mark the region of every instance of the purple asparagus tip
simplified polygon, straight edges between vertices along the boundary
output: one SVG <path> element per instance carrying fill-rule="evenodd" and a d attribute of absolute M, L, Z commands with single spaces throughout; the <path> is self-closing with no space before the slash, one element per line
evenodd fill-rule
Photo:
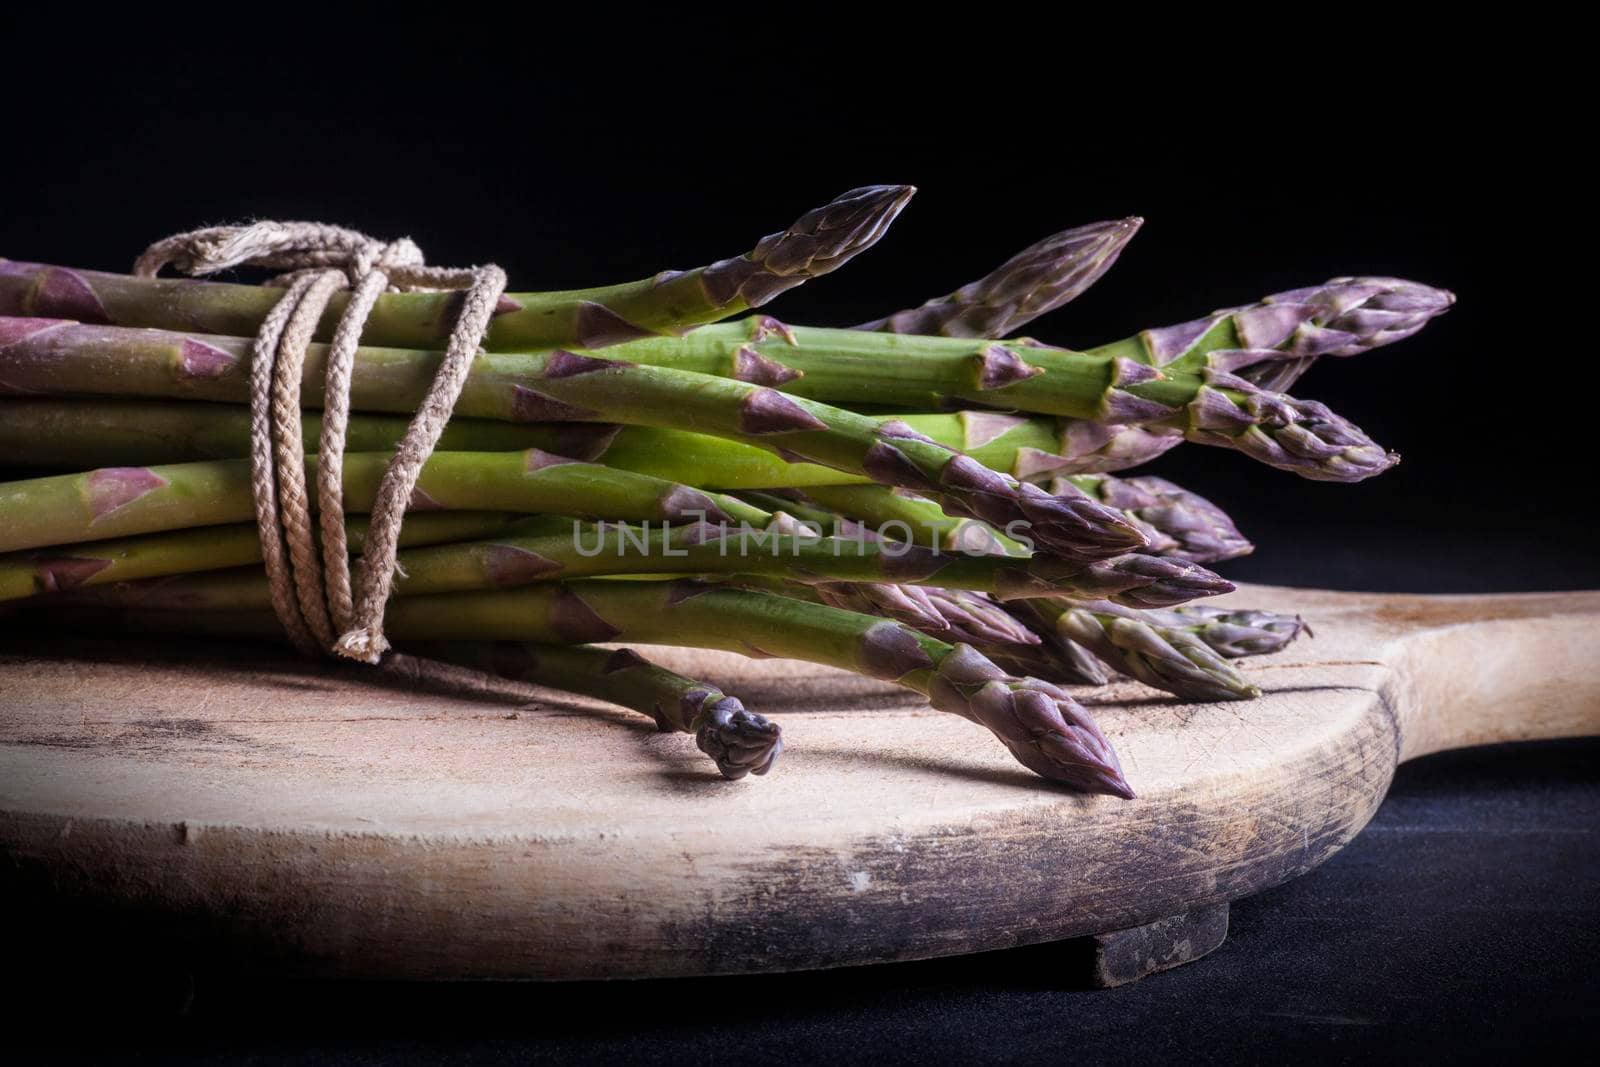
<path fill-rule="evenodd" d="M 855 328 L 883 332 L 967 337 L 1003 337 L 1048 312 L 1080 296 L 1109 270 L 1144 221 L 1142 217 L 1127 218 L 1093 223 L 1057 233 L 1017 253 L 985 277 L 943 297 Z"/>
<path fill-rule="evenodd" d="M 970 646 L 960 644 L 940 662 L 929 687 L 930 702 L 938 709 L 959 714 L 992 730 L 1019 762 L 1041 776 L 1089 793 L 1103 793 L 1129 799 L 1135 795 L 1108 740 L 1085 710 L 1063 689 L 1039 679 L 1012 677 Z"/>
<path fill-rule="evenodd" d="M 1168 607 L 1198 598 L 1222 595 L 1235 589 L 1232 583 L 1202 566 L 1183 559 L 1135 553 L 1089 564 L 1084 573 L 1086 587 L 1091 579 L 1107 591 L 1105 595 L 1124 605 L 1142 607 Z"/>
<path fill-rule="evenodd" d="M 1342 277 L 1320 285 L 1274 294 L 1253 305 L 1222 310 L 1198 320 L 1145 332 L 1144 337 L 1154 362 L 1161 366 L 1178 358 L 1220 321 L 1231 320 L 1237 347 L 1212 351 L 1204 356 L 1205 367 L 1236 374 L 1261 388 L 1277 392 L 1287 390 L 1319 357 L 1348 357 L 1403 340 L 1454 305 L 1456 296 L 1450 291 L 1402 279 L 1381 277 Z"/>
<path fill-rule="evenodd" d="M 1274 338 L 1274 314 L 1260 312 L 1268 334 L 1262 337 L 1247 336 L 1248 327 L 1240 332 L 1244 347 L 1274 347 L 1285 345 L 1298 356 L 1351 356 L 1404 339 L 1419 331 L 1428 321 L 1452 308 L 1456 300 L 1454 292 L 1403 279 L 1380 277 L 1342 277 L 1318 286 L 1278 293 L 1265 299 L 1261 306 L 1279 313 L 1291 309 L 1298 320 L 1290 331 Z M 1251 308 L 1236 314 L 1236 319 L 1251 314 Z"/>
<path fill-rule="evenodd" d="M 1152 614 L 1169 627 L 1192 629 L 1198 638 L 1224 658 L 1237 658 L 1274 653 L 1288 646 L 1303 633 L 1312 637 L 1311 629 L 1300 616 L 1255 609 L 1233 609 L 1196 605 L 1187 605 L 1172 611 Z"/>
<path fill-rule="evenodd" d="M 1253 544 L 1240 533 L 1229 516 L 1211 501 L 1162 478 L 1147 476 L 1124 479 L 1107 476 L 1098 485 L 1098 496 L 1107 505 L 1127 512 L 1150 527 L 1158 536 L 1152 538 L 1151 553 L 1202 563 L 1217 562 L 1249 554 L 1254 550 Z"/>
<path fill-rule="evenodd" d="M 1260 689 L 1248 681 L 1216 651 L 1186 628 L 1166 628 L 1159 616 L 1143 615 L 1103 602 L 1084 602 L 1069 607 L 1055 620 L 1059 636 L 1083 645 L 1116 669 L 1150 685 L 1189 700 L 1218 701 L 1250 699 L 1260 695 Z"/>
<path fill-rule="evenodd" d="M 764 237 L 749 254 L 716 262 L 700 271 L 701 283 L 712 301 L 723 306 L 739 298 L 748 307 L 759 307 L 783 292 L 812 278 L 831 272 L 877 242 L 917 190 L 909 185 L 881 185 L 853 189 L 823 206 L 808 212 L 784 231 Z"/>
<path fill-rule="evenodd" d="M 1235 375 L 1206 370 L 1206 384 L 1190 407 L 1190 440 L 1233 448 L 1269 465 L 1314 480 L 1353 483 L 1378 475 L 1399 463 L 1399 457 L 1376 444 L 1360 429 L 1321 403 L 1266 391 Z M 1242 395 L 1237 402 L 1223 393 L 1225 389 Z"/>

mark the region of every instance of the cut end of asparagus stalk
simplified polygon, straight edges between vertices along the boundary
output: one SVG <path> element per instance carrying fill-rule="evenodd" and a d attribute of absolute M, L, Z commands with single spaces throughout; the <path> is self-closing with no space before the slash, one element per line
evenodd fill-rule
<path fill-rule="evenodd" d="M 783 749 L 781 726 L 761 715 L 748 711 L 737 698 L 714 693 L 692 720 L 697 746 L 715 761 L 720 772 L 726 779 L 737 780 L 749 774 L 764 775 L 772 769 Z"/>
<path fill-rule="evenodd" d="M 961 644 L 941 660 L 930 684 L 930 701 L 936 709 L 959 714 L 990 729 L 1023 765 L 1043 777 L 1089 793 L 1103 793 L 1131 800 L 1135 795 L 1108 740 L 1085 711 L 1067 692 L 1044 680 L 1012 677 L 971 646 Z"/>
<path fill-rule="evenodd" d="M 1042 315 L 1077 298 L 1106 273 L 1143 223 L 1141 218 L 1131 217 L 1119 220 L 1098 222 L 1057 233 L 1022 250 L 988 275 L 951 294 L 855 328 L 863 330 L 969 338 L 1005 336 Z"/>
<path fill-rule="evenodd" d="M 851 190 L 827 204 L 806 213 L 786 230 L 763 238 L 751 252 L 739 257 L 719 261 L 701 270 L 701 283 L 715 304 L 726 306 L 737 300 L 752 308 L 763 305 L 786 290 L 834 270 L 877 242 L 917 190 L 909 185 L 875 185 Z"/>

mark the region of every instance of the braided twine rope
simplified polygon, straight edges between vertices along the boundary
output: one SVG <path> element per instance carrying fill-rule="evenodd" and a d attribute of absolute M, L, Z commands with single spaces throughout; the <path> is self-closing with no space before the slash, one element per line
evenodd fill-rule
<path fill-rule="evenodd" d="M 419 248 L 408 237 L 386 243 L 352 230 L 317 223 L 263 221 L 248 225 L 203 228 L 157 241 L 135 263 L 134 274 L 152 278 L 166 265 L 196 277 L 246 265 L 286 271 L 272 282 L 286 289 L 264 320 L 254 341 L 250 371 L 250 464 L 255 513 L 274 610 L 297 648 L 311 656 L 327 653 L 376 664 L 389 646 L 383 632 L 384 609 L 392 589 L 400 529 L 422 468 L 443 432 L 508 281 L 503 270 L 494 264 L 462 269 L 428 267 Z M 440 368 L 385 470 L 373 506 L 362 556 L 352 579 L 344 520 L 342 476 L 354 359 L 361 332 L 379 296 L 386 291 L 462 290 L 464 295 Z M 334 294 L 347 288 L 352 292 L 335 330 L 327 355 L 323 420 L 316 461 L 318 527 L 312 527 L 301 425 L 301 384 L 306 351 Z"/>

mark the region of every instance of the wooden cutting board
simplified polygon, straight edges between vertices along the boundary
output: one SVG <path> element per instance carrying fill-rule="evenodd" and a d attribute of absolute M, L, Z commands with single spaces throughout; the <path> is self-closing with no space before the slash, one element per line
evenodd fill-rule
<path fill-rule="evenodd" d="M 1376 596 L 1248 587 L 1227 601 L 1304 613 L 1317 637 L 1244 666 L 1267 694 L 1253 703 L 1183 704 L 1131 682 L 1085 691 L 1141 797 L 1133 802 L 1068 794 L 1023 771 L 981 727 L 929 710 L 911 693 L 816 666 L 677 650 L 652 652 L 667 663 L 717 681 L 784 725 L 787 751 L 771 776 L 724 783 L 686 736 L 658 734 L 647 720 L 600 704 L 464 673 L 422 685 L 404 660 L 388 674 L 310 665 L 234 645 L 179 651 L 161 643 L 85 642 L 69 651 L 16 637 L 0 650 L 0 846 L 15 870 L 64 899 L 192 929 L 269 968 L 323 976 L 558 979 L 788 970 L 955 954 L 1131 928 L 1214 907 L 1309 871 L 1353 838 L 1382 799 L 1398 762 L 1449 747 L 1600 732 L 1600 593 L 1463 597 Z"/>

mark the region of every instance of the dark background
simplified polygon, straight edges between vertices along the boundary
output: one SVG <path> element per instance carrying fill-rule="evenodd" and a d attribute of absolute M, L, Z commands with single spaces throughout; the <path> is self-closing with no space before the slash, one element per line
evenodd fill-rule
<path fill-rule="evenodd" d="M 520 289 L 569 288 L 625 280 L 730 255 L 843 190 L 866 183 L 912 182 L 922 189 L 887 239 L 844 271 L 787 295 L 770 310 L 791 321 L 847 326 L 955 288 L 1051 230 L 1137 213 L 1149 221 L 1106 280 L 1030 330 L 1050 342 L 1090 345 L 1341 274 L 1395 274 L 1455 290 L 1458 308 L 1400 346 L 1316 367 L 1294 392 L 1326 401 L 1405 457 L 1399 469 L 1357 487 L 1309 483 L 1215 449 L 1181 448 L 1154 469 L 1223 503 L 1260 551 L 1223 569 L 1231 578 L 1352 589 L 1458 592 L 1594 587 L 1600 578 L 1591 519 L 1592 178 L 1574 143 L 1586 139 L 1560 27 L 1398 27 L 1393 13 L 1351 12 L 1299 27 L 1276 13 L 1257 42 L 1239 21 L 1214 20 L 1161 47 L 1142 28 L 1060 25 L 916 26 L 878 12 L 821 13 L 761 32 L 709 31 L 740 12 L 699 11 L 691 45 L 616 9 L 528 24 L 488 10 L 439 11 L 416 23 L 387 8 L 298 22 L 213 6 L 159 23 L 150 12 L 116 25 L 86 11 L 2 16 L 6 84 L 0 138 L 0 256 L 123 271 L 159 235 L 248 217 L 313 218 L 418 241 L 434 263 L 500 262 Z M 1373 831 L 1308 879 L 1237 907 L 1235 936 L 1216 959 L 1120 993 L 1060 996 L 1051 987 L 1049 949 L 836 976 L 545 992 L 406 991 L 400 1041 L 386 1043 L 391 993 L 263 993 L 277 1019 L 268 1027 L 241 998 L 212 997 L 176 1047 L 304 1040 L 334 1055 L 426 1050 L 715 1058 L 851 1053 L 901 1059 L 924 1040 L 948 1054 L 1099 1060 L 1149 1053 L 1269 1059 L 1284 1051 L 1445 1053 L 1449 1034 L 1479 1053 L 1560 1041 L 1577 1008 L 1594 1008 L 1596 749 L 1579 743 L 1440 757 L 1404 770 Z M 588 1004 L 614 999 L 639 1026 L 578 1024 Z M 778 1024 L 744 1027 L 733 1020 L 753 1010 Z"/>
<path fill-rule="evenodd" d="M 1368 30 L 1299 28 L 1252 49 L 1232 28 L 1211 48 L 1172 46 L 1080 28 L 1070 48 L 1053 31 L 1035 52 L 1022 32 L 921 45 L 883 37 L 894 27 L 864 21 L 737 36 L 697 32 L 698 46 L 585 23 L 522 25 L 484 15 L 473 33 L 426 24 L 394 31 L 388 16 L 346 26 L 324 11 L 303 39 L 226 20 L 85 36 L 80 25 L 34 43 L 20 26 L 6 57 L 8 164 L 1 171 L 0 256 L 123 271 L 150 240 L 199 225 L 251 218 L 318 218 L 384 236 L 412 235 L 436 264 L 502 263 L 518 289 L 571 288 L 627 280 L 735 254 L 848 187 L 911 182 L 921 190 L 886 239 L 843 271 L 786 295 L 769 309 L 794 321 L 843 326 L 885 314 L 968 282 L 1045 233 L 1093 220 L 1139 213 L 1149 221 L 1113 271 L 1085 296 L 1031 328 L 1049 342 L 1092 345 L 1342 274 L 1394 274 L 1455 290 L 1459 306 L 1402 345 L 1315 368 L 1294 391 L 1329 403 L 1405 459 L 1395 471 L 1358 487 L 1309 483 L 1217 449 L 1182 448 L 1156 469 L 1228 507 L 1262 551 L 1225 569 L 1229 577 L 1336 587 L 1458 591 L 1579 588 L 1600 580 L 1589 521 L 1592 402 L 1585 394 L 1593 254 L 1586 165 L 1580 165 L 1557 53 L 1518 52 L 1515 26 L 1497 26 L 1483 56 L 1424 32 L 1412 39 L 1386 19 L 1379 49 Z"/>

